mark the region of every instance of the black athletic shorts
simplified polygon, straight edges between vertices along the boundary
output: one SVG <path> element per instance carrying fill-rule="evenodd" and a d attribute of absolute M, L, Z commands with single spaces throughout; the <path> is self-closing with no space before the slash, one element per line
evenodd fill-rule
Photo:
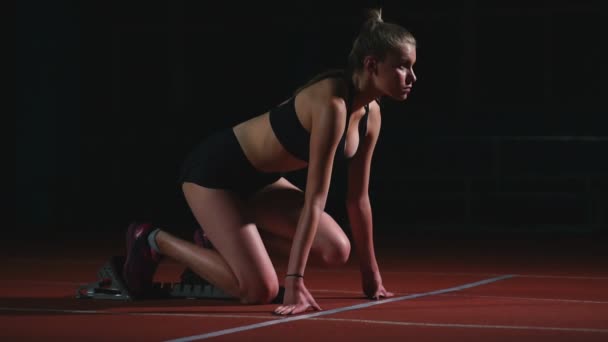
<path fill-rule="evenodd" d="M 258 171 L 245 156 L 232 128 L 227 128 L 213 134 L 197 145 L 190 153 L 182 165 L 179 183 L 190 182 L 209 188 L 232 190 L 242 196 L 247 197 L 264 187 L 279 180 L 282 175 L 281 173 L 271 173 Z"/>

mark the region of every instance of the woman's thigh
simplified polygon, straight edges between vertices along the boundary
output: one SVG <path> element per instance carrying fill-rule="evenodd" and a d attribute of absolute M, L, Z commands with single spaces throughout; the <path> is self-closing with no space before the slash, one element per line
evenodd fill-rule
<path fill-rule="evenodd" d="M 283 178 L 263 189 L 248 200 L 248 214 L 261 230 L 289 240 L 293 239 L 304 203 L 304 192 L 284 178 Z M 317 254 L 331 264 L 338 264 L 346 262 L 350 253 L 350 242 L 340 225 L 325 211 L 321 216 L 315 237 L 310 251 Z"/>
<path fill-rule="evenodd" d="M 238 195 L 226 190 L 206 188 L 196 184 L 185 182 L 182 187 L 185 197 L 197 221 L 203 228 L 207 236 L 215 248 L 231 268 L 239 282 L 239 286 L 245 297 L 262 297 L 269 296 L 272 300 L 278 291 L 278 279 L 272 263 L 263 243 L 255 223 L 247 217 L 243 202 Z"/>

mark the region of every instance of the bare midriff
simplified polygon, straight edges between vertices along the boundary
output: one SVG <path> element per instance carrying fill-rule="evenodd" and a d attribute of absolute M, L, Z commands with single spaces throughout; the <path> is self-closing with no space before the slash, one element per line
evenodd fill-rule
<path fill-rule="evenodd" d="M 255 168 L 263 172 L 287 172 L 297 170 L 306 167 L 308 163 L 295 157 L 284 148 L 274 133 L 271 126 L 268 112 L 267 112 L 232 127 L 245 155 Z M 338 151 L 335 153 L 345 153 L 349 158 L 353 156 L 357 150 L 359 143 L 358 125 L 366 109 L 363 108 L 350 116 L 349 125 L 346 136 L 345 151 Z M 308 90 L 319 91 L 315 89 L 307 89 L 300 94 L 296 99 L 295 107 L 305 130 L 310 131 L 313 112 L 306 110 L 306 101 L 309 96 Z"/>

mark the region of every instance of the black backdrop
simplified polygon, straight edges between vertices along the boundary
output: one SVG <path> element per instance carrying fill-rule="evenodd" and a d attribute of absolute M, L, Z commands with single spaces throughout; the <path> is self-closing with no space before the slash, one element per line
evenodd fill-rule
<path fill-rule="evenodd" d="M 182 159 L 193 145 L 212 132 L 261 113 L 286 98 L 303 81 L 325 68 L 342 66 L 359 27 L 361 10 L 367 6 L 382 6 L 385 20 L 402 24 L 418 38 L 417 83 L 407 102 L 383 102 L 383 129 L 374 162 L 371 195 L 375 222 L 400 229 L 446 226 L 461 231 L 493 227 L 522 230 L 567 228 L 575 231 L 606 230 L 608 125 L 605 95 L 608 68 L 605 50 L 607 16 L 597 3 L 585 1 L 409 1 L 246 2 L 172 1 L 163 2 L 103 1 L 84 2 L 27 0 L 16 2 L 17 84 L 15 230 L 54 232 L 123 230 L 129 219 L 149 219 L 179 228 L 192 224 L 175 179 Z M 339 220 L 345 220 L 340 198 L 344 185 L 337 179 L 327 207 Z M 295 173 L 291 179 L 302 186 L 303 173 Z"/>

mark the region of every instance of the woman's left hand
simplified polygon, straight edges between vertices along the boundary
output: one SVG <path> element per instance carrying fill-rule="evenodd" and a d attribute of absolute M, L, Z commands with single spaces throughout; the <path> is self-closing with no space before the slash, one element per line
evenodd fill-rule
<path fill-rule="evenodd" d="M 387 291 L 384 287 L 382 283 L 382 279 L 378 271 L 371 274 L 362 274 L 362 284 L 364 295 L 369 299 L 379 300 L 381 298 L 385 298 L 392 297 L 395 295 L 392 293 Z"/>

